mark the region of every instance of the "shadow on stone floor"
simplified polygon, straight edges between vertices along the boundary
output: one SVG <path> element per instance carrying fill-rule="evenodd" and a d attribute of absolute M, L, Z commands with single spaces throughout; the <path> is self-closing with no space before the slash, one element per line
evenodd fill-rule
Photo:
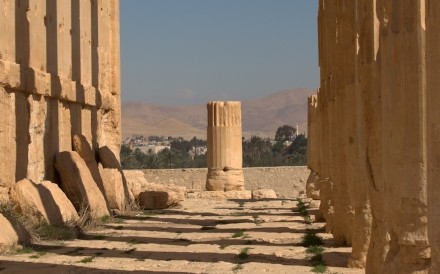
<path fill-rule="evenodd" d="M 228 233 L 232 234 L 241 231 L 246 232 L 244 233 L 251 232 L 280 233 L 299 233 L 303 234 L 307 232 L 307 229 L 300 229 L 285 227 L 266 227 L 240 228 L 232 228 L 210 227 L 209 229 L 203 230 L 204 227 L 196 228 L 174 227 L 167 227 L 163 224 L 159 224 L 152 226 L 149 224 L 142 224 L 142 226 L 134 226 L 130 224 L 119 224 L 117 225 L 105 225 L 105 227 L 109 229 L 113 229 L 117 231 L 128 231 L 126 230 L 135 231 L 164 232 L 175 233 L 202 233 L 207 234 Z"/>
<path fill-rule="evenodd" d="M 214 239 L 216 240 L 208 239 L 194 240 L 188 239 L 184 237 L 178 238 L 159 238 L 155 237 L 127 236 L 111 236 L 101 237 L 93 235 L 87 235 L 82 239 L 90 241 L 102 241 L 115 242 L 136 243 L 132 246 L 136 248 L 136 244 L 157 244 L 164 245 L 183 246 L 187 246 L 193 244 L 204 244 L 209 245 L 230 246 L 238 245 L 261 246 L 297 246 L 297 243 L 273 243 L 256 239 L 247 238 L 245 239 Z"/>
<path fill-rule="evenodd" d="M 191 272 L 159 271 L 124 271 L 120 270 L 98 269 L 89 267 L 85 267 L 70 265 L 61 265 L 45 263 L 23 262 L 8 261 L 4 260 L 0 260 L 0 273 L 9 274 L 47 274 L 51 273 L 64 274 L 78 274 L 82 273 L 101 274 L 122 274 L 126 273 L 135 274 L 143 274 L 147 273 L 154 274 L 172 273 L 181 274 L 186 274 Z"/>
<path fill-rule="evenodd" d="M 178 260 L 182 261 L 211 263 L 222 262 L 228 262 L 233 264 L 242 263 L 248 263 L 252 262 L 257 263 L 264 263 L 286 265 L 309 266 L 310 262 L 305 259 L 285 258 L 270 254 L 253 254 L 251 245 L 250 248 L 249 256 L 243 260 L 238 257 L 239 251 L 234 251 L 238 253 L 227 253 L 203 252 L 151 251 L 147 251 L 137 250 L 135 244 L 126 250 L 113 249 L 109 250 L 102 248 L 92 248 L 84 247 L 84 249 L 78 250 L 78 248 L 62 248 L 50 249 L 50 246 L 38 246 L 39 248 L 51 253 L 73 257 L 84 256 L 97 256 L 97 258 L 131 258 L 134 260 L 145 259 L 159 261 L 174 261 Z"/>

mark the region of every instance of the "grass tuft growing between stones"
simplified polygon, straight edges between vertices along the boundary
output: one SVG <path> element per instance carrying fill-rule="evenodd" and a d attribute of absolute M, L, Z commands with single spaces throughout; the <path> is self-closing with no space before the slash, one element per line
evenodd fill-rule
<path fill-rule="evenodd" d="M 95 258 L 95 256 L 92 256 L 84 258 L 78 262 L 82 263 L 89 263 L 93 262 L 93 261 Z"/>
<path fill-rule="evenodd" d="M 324 264 L 317 264 L 319 265 L 315 265 L 312 269 L 312 272 L 319 273 L 325 273 L 327 270 L 327 266 Z"/>
<path fill-rule="evenodd" d="M 308 206 L 301 200 L 303 199 L 298 198 L 297 201 L 297 208 L 295 211 L 299 212 L 299 213 L 304 219 L 305 223 L 310 224 L 312 223 L 312 221 L 309 214 L 308 210 Z"/>
<path fill-rule="evenodd" d="M 237 263 L 232 270 L 234 271 L 232 272 L 237 272 L 243 269 L 243 267 L 242 263 Z"/>
<path fill-rule="evenodd" d="M 249 256 L 249 250 L 251 249 L 250 247 L 246 247 L 246 248 L 241 249 L 240 253 L 238 255 L 239 259 L 244 260 L 248 258 Z"/>
<path fill-rule="evenodd" d="M 258 225 L 257 226 L 262 224 L 264 221 L 261 219 L 260 219 L 258 215 L 254 215 L 253 217 L 252 215 L 254 224 Z"/>
<path fill-rule="evenodd" d="M 77 239 L 80 234 L 80 231 L 78 227 L 63 226 L 57 225 L 51 225 L 46 222 L 41 222 L 41 223 L 35 226 L 34 227 L 34 233 L 39 239 L 44 240 L 52 240 L 67 241 Z"/>
<path fill-rule="evenodd" d="M 32 248 L 28 247 L 21 247 L 23 248 L 16 249 L 15 252 L 17 254 L 27 254 L 32 253 L 35 251 Z"/>
<path fill-rule="evenodd" d="M 302 239 L 301 245 L 305 247 L 318 246 L 322 246 L 323 244 L 323 240 L 320 236 L 316 235 L 313 231 L 308 230 Z"/>
<path fill-rule="evenodd" d="M 231 235 L 233 236 L 230 237 L 235 238 L 242 238 L 244 239 L 249 238 L 249 235 L 245 233 L 244 234 L 244 230 L 239 230 L 241 231 L 238 231 Z"/>

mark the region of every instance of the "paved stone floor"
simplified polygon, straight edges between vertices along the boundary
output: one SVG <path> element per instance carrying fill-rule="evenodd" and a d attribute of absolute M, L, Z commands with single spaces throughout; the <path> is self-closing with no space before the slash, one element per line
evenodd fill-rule
<path fill-rule="evenodd" d="M 293 210 L 296 205 L 295 199 L 281 199 L 265 201 L 238 200 L 234 201 L 218 201 L 187 199 L 180 208 L 165 210 L 136 212 L 129 216 L 117 218 L 112 222 L 89 231 L 79 240 L 56 242 L 42 242 L 35 245 L 30 253 L 4 255 L 0 257 L 0 273 L 123 273 L 127 272 L 144 273 L 311 273 L 312 268 L 304 248 L 299 244 L 307 229 L 313 229 L 318 232 L 323 231 L 323 223 L 306 224 L 301 216 Z M 322 257 L 328 266 L 327 273 L 364 273 L 364 270 L 345 268 L 350 251 L 347 247 L 333 248 L 331 234 L 318 233 L 324 240 L 325 250 Z"/>

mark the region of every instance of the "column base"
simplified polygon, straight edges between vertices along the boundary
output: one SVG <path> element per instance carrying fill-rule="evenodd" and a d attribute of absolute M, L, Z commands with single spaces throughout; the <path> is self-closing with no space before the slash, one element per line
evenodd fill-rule
<path fill-rule="evenodd" d="M 226 170 L 216 169 L 208 169 L 208 173 L 207 177 L 206 188 L 209 191 L 239 191 L 244 190 L 244 178 L 242 169 L 230 169 Z"/>

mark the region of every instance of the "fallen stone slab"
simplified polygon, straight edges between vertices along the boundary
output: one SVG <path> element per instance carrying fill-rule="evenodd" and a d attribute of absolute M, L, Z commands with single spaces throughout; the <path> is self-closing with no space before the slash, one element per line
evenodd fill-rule
<path fill-rule="evenodd" d="M 0 253 L 8 251 L 14 248 L 20 244 L 26 244 L 30 243 L 31 238 L 29 234 L 24 227 L 15 220 L 11 221 L 1 214 L 0 215 L 0 225 L 1 229 L 0 238 Z"/>
<path fill-rule="evenodd" d="M 126 202 L 126 198 L 124 194 L 124 190 L 122 176 L 119 170 L 115 169 L 103 168 L 100 165 L 99 170 L 102 179 L 105 192 L 106 199 L 111 210 L 112 209 L 116 209 L 120 211 L 125 211 L 127 206 Z"/>
<path fill-rule="evenodd" d="M 276 199 L 277 197 L 277 195 L 275 191 L 271 189 L 259 189 L 252 191 L 252 199 L 256 200 L 267 199 Z"/>
<path fill-rule="evenodd" d="M 100 163 L 102 164 L 103 168 L 116 169 L 120 172 L 122 177 L 124 190 L 124 194 L 127 200 L 127 204 L 135 201 L 135 195 L 130 191 L 120 163 L 118 159 L 114 153 L 109 147 L 105 146 L 99 148 L 98 153 L 99 153 Z"/>
<path fill-rule="evenodd" d="M 16 205 L 17 212 L 30 219 L 34 224 L 45 220 L 48 224 L 55 225 L 75 225 L 79 219 L 79 217 L 73 205 L 62 190 L 55 184 L 48 181 L 44 181 L 38 184 L 28 179 L 23 179 L 15 184 L 11 189 L 10 194 L 10 199 L 12 203 Z"/>
<path fill-rule="evenodd" d="M 9 202 L 9 196 L 8 191 L 9 193 L 9 189 L 8 187 L 4 187 L 0 186 L 0 203 L 5 203 Z"/>
<path fill-rule="evenodd" d="M 84 160 L 79 155 L 77 152 L 66 151 L 58 153 L 55 157 L 55 166 L 60 174 L 61 180 L 61 187 L 66 194 L 66 195 L 73 204 L 77 211 L 79 211 L 84 207 L 86 207 L 89 213 L 91 218 L 98 218 L 110 215 L 106 202 L 102 193 L 96 184 Z"/>
<path fill-rule="evenodd" d="M 106 199 L 106 195 L 101 176 L 98 168 L 98 164 L 95 157 L 95 154 L 92 149 L 85 136 L 81 135 L 74 135 L 72 139 L 72 144 L 73 150 L 77 152 L 85 162 L 90 171 L 91 174 L 95 182 L 99 188 Z"/>
<path fill-rule="evenodd" d="M 137 201 L 139 194 L 143 191 L 141 190 L 146 189 L 148 182 L 145 177 L 143 172 L 138 170 L 124 170 L 123 173 L 126 179 L 127 184 L 130 191 L 134 196 Z"/>
<path fill-rule="evenodd" d="M 138 199 L 139 206 L 143 209 L 161 209 L 178 206 L 185 198 L 186 189 L 187 188 L 173 185 L 163 185 L 150 183 L 146 185 L 144 191 L 140 192 Z"/>

